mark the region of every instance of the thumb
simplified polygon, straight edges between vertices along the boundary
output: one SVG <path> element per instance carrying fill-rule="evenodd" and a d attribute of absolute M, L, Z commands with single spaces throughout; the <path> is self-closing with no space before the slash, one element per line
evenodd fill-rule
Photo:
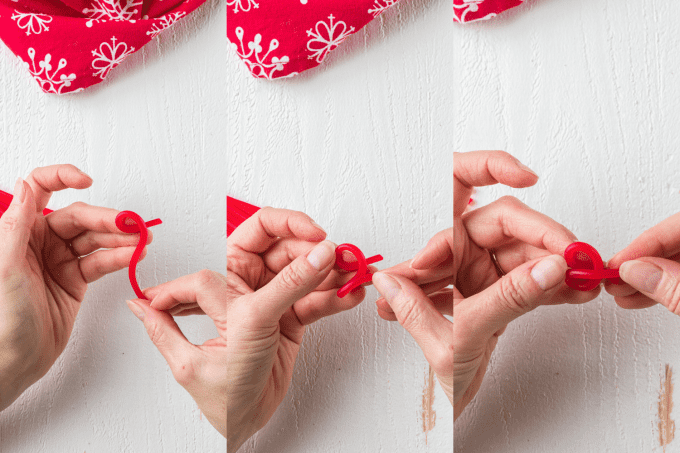
<path fill-rule="evenodd" d="M 158 311 L 150 307 L 148 301 L 137 299 L 126 301 L 129 308 L 137 318 L 142 321 L 151 340 L 166 360 L 175 378 L 179 384 L 186 387 L 193 368 L 193 359 L 196 347 L 188 341 L 171 315 L 165 312 Z"/>
<path fill-rule="evenodd" d="M 26 182 L 19 178 L 15 184 L 13 200 L 7 210 L 0 218 L 0 263 L 15 263 L 20 259 L 25 257 L 32 229 L 36 216 L 36 211 L 34 195 L 30 187 Z"/>
<path fill-rule="evenodd" d="M 568 267 L 564 258 L 559 255 L 551 255 L 543 258 L 538 261 L 528 262 L 518 267 L 481 292 L 466 299 L 463 304 L 469 312 L 466 321 L 471 335 L 480 338 L 487 338 L 493 335 L 515 319 L 531 311 L 553 296 L 562 287 Z"/>
<path fill-rule="evenodd" d="M 335 244 L 329 241 L 322 241 L 303 256 L 299 256 L 281 271 L 265 286 L 248 296 L 257 298 L 257 304 L 260 308 L 260 313 L 264 314 L 267 321 L 278 322 L 281 316 L 296 302 L 317 288 L 329 274 L 335 265 Z"/>
<path fill-rule="evenodd" d="M 400 323 L 411 335 L 418 344 L 435 372 L 440 376 L 452 376 L 453 358 L 453 325 L 437 309 L 420 287 L 405 277 L 397 275 L 391 275 L 384 272 L 379 272 L 373 275 L 373 283 L 380 293 L 390 305 Z"/>
<path fill-rule="evenodd" d="M 662 304 L 672 312 L 680 315 L 680 263 L 662 258 L 649 257 L 646 257 L 622 263 L 619 269 L 621 279 L 651 299 Z"/>

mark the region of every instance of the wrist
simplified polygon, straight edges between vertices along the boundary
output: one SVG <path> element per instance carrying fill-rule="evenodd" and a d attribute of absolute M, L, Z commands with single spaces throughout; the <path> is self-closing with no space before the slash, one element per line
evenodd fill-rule
<path fill-rule="evenodd" d="M 0 412 L 8 407 L 27 389 L 40 378 L 35 371 L 34 363 L 32 357 L 5 349 L 0 354 Z"/>

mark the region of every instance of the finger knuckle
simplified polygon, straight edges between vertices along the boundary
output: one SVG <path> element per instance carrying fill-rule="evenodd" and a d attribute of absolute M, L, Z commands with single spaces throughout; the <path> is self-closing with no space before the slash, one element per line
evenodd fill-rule
<path fill-rule="evenodd" d="M 206 288 L 211 288 L 215 286 L 216 282 L 216 272 L 208 269 L 203 269 L 197 273 L 197 279 L 199 287 Z"/>
<path fill-rule="evenodd" d="M 162 347 L 167 341 L 167 336 L 164 331 L 159 324 L 155 323 L 151 323 L 147 328 L 148 334 L 153 344 L 158 347 Z"/>
<path fill-rule="evenodd" d="M 398 317 L 402 326 L 408 331 L 410 331 L 421 328 L 422 320 L 424 317 L 424 310 L 421 304 L 418 304 L 416 300 L 410 299 L 406 304 L 405 308 L 402 312 Z"/>
<path fill-rule="evenodd" d="M 661 282 L 660 293 L 667 302 L 668 309 L 674 313 L 680 315 L 680 280 L 675 276 L 666 274 L 668 278 L 662 278 Z"/>
<path fill-rule="evenodd" d="M 19 225 L 19 221 L 17 217 L 13 215 L 8 215 L 7 213 L 2 217 L 2 221 L 1 223 L 2 227 L 2 231 L 9 233 L 17 229 L 18 225 Z"/>
<path fill-rule="evenodd" d="M 521 207 L 525 205 L 520 200 L 513 196 L 507 195 L 505 195 L 498 199 L 498 202 L 504 207 L 510 209 L 520 208 Z"/>
<path fill-rule="evenodd" d="M 298 266 L 293 263 L 285 268 L 280 274 L 280 281 L 282 286 L 286 288 L 294 288 L 299 287 L 304 285 L 306 281 L 304 271 Z"/>
<path fill-rule="evenodd" d="M 500 303 L 504 305 L 510 310 L 521 315 L 528 312 L 533 308 L 530 303 L 527 302 L 528 296 L 526 291 L 519 282 L 509 276 L 503 276 L 498 282 L 499 287 L 498 292 L 498 298 Z"/>

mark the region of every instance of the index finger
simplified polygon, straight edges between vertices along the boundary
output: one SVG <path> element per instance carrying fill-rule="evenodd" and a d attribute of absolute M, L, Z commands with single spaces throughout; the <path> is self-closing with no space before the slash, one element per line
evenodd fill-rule
<path fill-rule="evenodd" d="M 499 183 L 516 188 L 522 188 L 534 185 L 538 179 L 537 175 L 511 155 L 503 151 L 473 151 L 464 153 L 454 153 L 454 217 L 462 215 L 468 203 L 470 196 L 473 187 L 491 185 Z"/>
<path fill-rule="evenodd" d="M 171 309 L 182 304 L 197 305 L 216 323 L 221 320 L 226 321 L 226 290 L 227 284 L 226 277 L 216 272 L 208 270 L 203 270 L 196 273 L 180 277 L 176 279 L 151 288 L 146 289 L 142 292 L 151 300 L 150 304 L 152 308 L 162 311 Z"/>
<path fill-rule="evenodd" d="M 618 268 L 623 262 L 643 257 L 656 257 L 669 258 L 680 253 L 680 213 L 676 213 L 653 227 L 645 231 L 626 247 L 615 255 L 608 263 L 608 267 Z"/>
<path fill-rule="evenodd" d="M 623 262 L 643 257 L 659 257 L 677 260 L 680 256 L 680 226 L 677 225 L 680 220 L 680 213 L 676 213 L 654 226 L 646 230 L 625 248 L 616 254 L 613 258 L 608 261 L 607 266 L 611 268 L 619 268 Z M 622 299 L 628 296 L 637 295 L 637 291 L 628 284 L 618 285 L 614 285 L 607 283 L 604 288 L 611 294 Z M 624 301 L 624 305 L 631 305 Z"/>
<path fill-rule="evenodd" d="M 327 233 L 307 215 L 298 211 L 266 207 L 259 210 L 235 229 L 228 239 L 230 245 L 237 247 L 247 252 L 260 254 L 265 251 L 280 238 L 296 238 L 312 242 L 319 242 L 325 239 Z"/>
<path fill-rule="evenodd" d="M 411 268 L 424 270 L 429 269 L 447 262 L 453 260 L 453 228 L 449 228 L 438 233 L 429 240 L 427 244 L 414 258 L 410 264 Z M 452 273 L 452 265 L 451 270 Z"/>
<path fill-rule="evenodd" d="M 63 164 L 43 167 L 39 167 L 33 170 L 25 180 L 31 187 L 35 196 L 38 211 L 42 211 L 46 206 L 51 196 L 52 192 L 63 190 L 68 188 L 83 189 L 90 187 L 92 184 L 92 178 L 73 165 L 69 164 Z"/>
<path fill-rule="evenodd" d="M 104 207 L 92 206 L 82 202 L 76 202 L 64 208 L 55 211 L 47 215 L 45 218 L 49 226 L 57 235 L 63 239 L 71 239 L 86 231 L 92 231 L 102 233 L 121 233 L 115 222 L 116 217 L 120 211 Z"/>

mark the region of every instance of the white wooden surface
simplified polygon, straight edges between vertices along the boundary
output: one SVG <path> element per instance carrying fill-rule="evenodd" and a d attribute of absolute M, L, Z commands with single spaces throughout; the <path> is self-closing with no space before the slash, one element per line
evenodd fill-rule
<path fill-rule="evenodd" d="M 228 57 L 227 77 L 229 100 L 227 129 L 230 159 L 229 194 L 256 204 L 303 210 L 323 226 L 335 243 L 352 242 L 370 254 L 381 253 L 386 259 L 378 265 L 381 269 L 413 257 L 433 234 L 452 225 L 452 56 L 451 49 L 452 12 L 450 0 L 406 0 L 348 40 L 317 69 L 294 79 L 271 82 L 252 79 L 234 53 Z M 322 320 L 308 329 L 287 396 L 269 424 L 239 450 L 244 453 L 417 452 L 449 452 L 453 450 L 452 407 L 437 383 L 433 408 L 437 415 L 435 429 L 424 435 L 422 398 L 429 369 L 420 349 L 400 325 L 381 320 L 375 311 L 376 290 L 370 288 L 366 299 L 357 309 Z"/>
<path fill-rule="evenodd" d="M 504 149 L 513 153 L 542 177 L 536 187 L 521 191 L 495 187 L 480 190 L 478 197 L 482 204 L 511 193 L 532 207 L 560 221 L 609 259 L 639 234 L 680 209 L 680 127 L 680 54 L 678 50 L 680 4 L 674 1 L 534 0 L 514 12 L 486 23 L 453 28 L 455 127 L 453 142 L 455 150 Z M 543 307 L 511 324 L 499 342 L 481 390 L 455 427 L 456 453 L 662 452 L 658 430 L 658 402 L 661 377 L 666 363 L 679 370 L 680 320 L 661 306 L 641 311 L 624 311 L 606 293 L 585 306 Z M 664 451 L 680 452 L 679 432 Z M 671 419 L 678 421 L 677 399 Z"/>
<path fill-rule="evenodd" d="M 218 252 L 226 249 L 225 210 L 227 143 L 224 128 L 226 113 L 224 76 L 226 72 L 225 3 L 212 0 L 115 69 L 105 83 L 84 93 L 62 97 L 43 94 L 4 45 L 0 53 L 0 186 L 12 188 L 17 176 L 25 176 L 36 166 L 57 163 L 73 163 L 94 177 L 94 187 L 80 193 L 69 191 L 54 196 L 51 206 L 57 209 L 75 201 L 135 211 L 146 218 L 161 217 L 165 224 L 154 227 L 155 239 L 145 260 L 139 264 L 138 278 L 143 288 L 207 268 L 225 272 L 225 255 Z M 50 373 L 0 415 L 0 453 L 70 452 L 224 452 L 227 443 L 203 417 L 192 399 L 174 380 L 164 359 L 151 343 L 141 323 L 129 311 L 124 301 L 134 296 L 123 270 L 90 285 L 68 346 Z M 216 329 L 209 319 L 196 317 L 178 322 L 190 340 L 199 343 L 216 336 Z"/>

